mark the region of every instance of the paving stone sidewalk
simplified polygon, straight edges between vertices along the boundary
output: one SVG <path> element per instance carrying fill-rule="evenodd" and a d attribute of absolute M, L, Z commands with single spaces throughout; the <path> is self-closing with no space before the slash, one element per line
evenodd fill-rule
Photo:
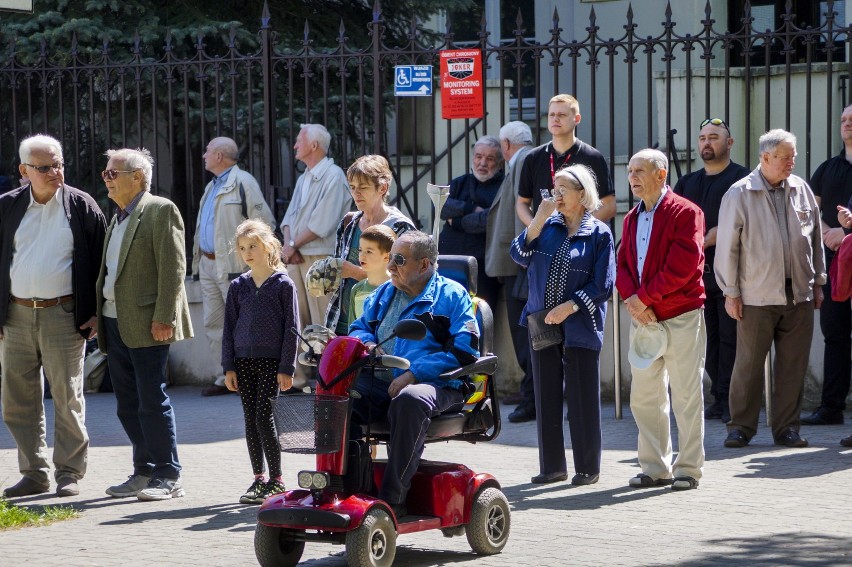
<path fill-rule="evenodd" d="M 496 442 L 474 445 L 458 442 L 428 446 L 427 459 L 463 462 L 475 470 L 489 471 L 499 479 L 512 507 L 511 537 L 503 553 L 487 558 L 472 554 L 464 537 L 445 538 L 437 531 L 399 537 L 396 565 L 544 566 L 733 565 L 852 566 L 852 450 L 839 446 L 838 439 L 852 433 L 852 415 L 847 413 L 847 426 L 802 427 L 812 446 L 799 450 L 775 447 L 765 425 L 746 449 L 723 449 L 725 427 L 720 421 L 707 422 L 705 438 L 707 461 L 700 489 L 677 494 L 668 489 L 632 490 L 626 481 L 637 473 L 635 425 L 626 406 L 624 419 L 616 422 L 612 404 L 604 407 L 602 476 L 598 485 L 578 488 L 565 483 L 542 486 L 529 484 L 530 477 L 538 472 L 535 424 L 505 424 Z M 180 454 L 187 497 L 158 503 L 106 497 L 104 489 L 131 474 L 129 445 L 115 415 L 115 402 L 111 393 L 88 396 L 87 421 L 91 438 L 88 475 L 82 480 L 80 497 L 59 499 L 52 494 L 14 500 L 25 505 L 70 505 L 80 510 L 80 518 L 44 527 L 0 532 L 0 566 L 254 566 L 253 533 L 257 508 L 236 503 L 252 479 L 243 437 L 243 419 L 238 396 L 202 397 L 196 388 L 170 389 L 176 410 Z M 15 446 L 5 427 L 0 427 L 0 487 L 14 484 L 19 478 Z M 309 566 L 344 566 L 346 562 L 342 547 L 308 543 L 302 563 Z M 285 454 L 285 484 L 295 486 L 296 471 L 313 466 L 313 457 Z M 52 419 L 47 440 L 52 447 Z"/>

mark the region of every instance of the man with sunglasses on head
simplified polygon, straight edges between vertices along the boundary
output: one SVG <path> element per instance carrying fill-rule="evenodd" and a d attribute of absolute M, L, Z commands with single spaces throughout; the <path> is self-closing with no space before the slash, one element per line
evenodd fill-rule
<path fill-rule="evenodd" d="M 154 161 L 148 150 L 124 148 L 105 152 L 109 160 L 102 174 L 110 198 L 117 206 L 117 211 L 108 228 L 96 290 L 98 295 L 99 349 L 106 354 L 117 403 L 117 415 L 132 445 L 133 472 L 124 482 L 107 488 L 106 493 L 114 498 L 135 497 L 142 501 L 163 500 L 184 496 L 184 491 L 180 477 L 181 466 L 178 460 L 175 417 L 166 389 L 168 356 L 170 344 L 193 336 L 184 282 L 186 271 L 184 224 L 177 207 L 170 200 L 150 194 Z"/>
<path fill-rule="evenodd" d="M 85 425 L 85 401 L 83 395 L 83 364 L 85 340 L 97 334 L 95 284 L 101 259 L 106 224 L 103 214 L 91 195 L 65 184 L 62 146 L 58 140 L 46 135 L 35 135 L 22 140 L 19 148 L 21 176 L 29 183 L 0 197 L 0 271 L 0 365 L 2 369 L 2 418 L 16 442 L 21 480 L 2 492 L 6 499 L 48 492 L 50 486 L 45 429 L 42 369 L 49 382 L 54 401 L 55 429 L 53 458 L 58 497 L 79 495 L 78 482 L 86 473 L 89 440 Z"/>
<path fill-rule="evenodd" d="M 715 279 L 713 268 L 718 220 L 722 197 L 732 185 L 750 173 L 747 168 L 731 161 L 730 154 L 734 140 L 725 121 L 718 118 L 711 118 L 701 122 L 698 138 L 698 150 L 705 167 L 688 174 L 679 179 L 674 189 L 675 193 L 685 197 L 699 206 L 705 217 L 704 253 L 705 317 L 707 336 L 707 345 L 705 369 L 711 380 L 711 392 L 715 402 L 705 408 L 705 419 L 720 419 L 726 423 L 730 420 L 729 393 L 731 374 L 736 353 L 736 321 L 725 312 L 725 298 Z"/>
<path fill-rule="evenodd" d="M 246 269 L 232 242 L 238 225 L 248 218 L 260 219 L 273 228 L 275 220 L 255 178 L 237 165 L 239 150 L 235 141 L 227 137 L 216 137 L 209 142 L 203 155 L 205 169 L 215 176 L 206 186 L 200 202 L 193 244 L 192 273 L 200 281 L 205 332 L 215 360 L 220 360 L 226 298 L 231 280 Z M 222 395 L 230 392 L 225 386 L 225 377 L 223 373 L 215 379 L 214 383 L 202 389 L 202 396 Z"/>
<path fill-rule="evenodd" d="M 397 518 L 405 515 L 406 497 L 424 449 L 426 433 L 432 418 L 465 402 L 460 380 L 442 380 L 440 374 L 475 362 L 479 349 L 479 332 L 468 291 L 459 284 L 436 273 L 438 252 L 434 240 L 420 231 L 409 231 L 400 236 L 392 245 L 388 267 L 392 279 L 375 290 L 366 300 L 363 315 L 352 324 L 349 335 L 362 340 L 368 348 L 382 342 L 379 352 L 403 357 L 411 361 L 409 370 L 378 373 L 373 378 L 368 372 L 360 374 L 355 387 L 362 397 L 354 399 L 353 420 L 360 424 L 388 419 L 390 425 L 389 460 L 378 496 L 392 506 Z M 397 322 L 403 319 L 416 319 L 424 323 L 427 330 L 425 338 L 419 341 L 397 338 L 386 341 Z"/>

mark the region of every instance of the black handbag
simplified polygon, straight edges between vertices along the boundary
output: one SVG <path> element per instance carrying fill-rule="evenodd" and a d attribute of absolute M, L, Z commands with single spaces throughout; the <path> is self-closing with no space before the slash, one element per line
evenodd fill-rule
<path fill-rule="evenodd" d="M 550 309 L 546 309 L 527 315 L 527 324 L 529 332 L 530 341 L 530 345 L 533 350 L 539 351 L 554 345 L 560 344 L 564 341 L 562 326 L 561 324 L 554 325 L 545 323 L 545 318 Z"/>

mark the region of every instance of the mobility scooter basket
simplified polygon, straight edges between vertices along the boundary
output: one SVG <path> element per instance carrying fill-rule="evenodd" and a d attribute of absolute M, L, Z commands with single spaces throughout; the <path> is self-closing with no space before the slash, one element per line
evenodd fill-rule
<path fill-rule="evenodd" d="M 333 395 L 295 394 L 272 398 L 273 416 L 277 436 L 282 452 L 304 454 L 326 454 L 338 451 L 345 431 L 350 397 Z"/>

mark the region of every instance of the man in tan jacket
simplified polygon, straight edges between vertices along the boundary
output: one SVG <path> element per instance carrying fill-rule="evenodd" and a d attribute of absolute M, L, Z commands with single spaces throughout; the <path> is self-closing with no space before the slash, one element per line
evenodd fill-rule
<path fill-rule="evenodd" d="M 260 219 L 273 228 L 275 220 L 255 178 L 237 165 L 239 151 L 235 140 L 225 137 L 217 137 L 210 141 L 203 156 L 206 170 L 215 176 L 207 185 L 201 198 L 194 237 L 192 267 L 193 276 L 198 278 L 201 288 L 205 331 L 215 360 L 220 361 L 222 353 L 222 340 L 225 305 L 230 281 L 247 268 L 236 251 L 233 241 L 237 226 L 248 218 Z M 224 372 L 216 378 L 215 382 L 201 390 L 204 396 L 225 394 L 230 391 L 224 386 Z"/>
<path fill-rule="evenodd" d="M 117 401 L 117 415 L 132 444 L 133 456 L 133 472 L 125 482 L 108 488 L 106 493 L 114 497 L 137 497 L 141 500 L 161 500 L 183 496 L 176 442 L 175 418 L 166 388 L 167 362 L 170 344 L 193 336 L 184 284 L 186 272 L 184 225 L 177 207 L 170 200 L 150 194 L 153 160 L 148 150 L 119 149 L 107 151 L 109 161 L 102 175 L 107 186 L 109 198 L 117 204 L 118 210 L 107 230 L 99 277 L 96 286 L 99 348 L 107 354 L 110 373 Z"/>
<path fill-rule="evenodd" d="M 724 196 L 720 208 L 714 269 L 717 281 L 725 297 L 725 310 L 737 323 L 737 346 L 729 397 L 731 414 L 725 446 L 731 448 L 745 447 L 757 431 L 763 382 L 764 361 L 773 342 L 776 350 L 772 393 L 772 431 L 775 444 L 790 447 L 807 447 L 807 441 L 799 435 L 799 416 L 814 324 L 814 310 L 821 306 L 826 275 L 818 205 L 811 189 L 803 179 L 793 174 L 796 154 L 796 137 L 789 132 L 777 128 L 761 136 L 759 141 L 760 165 L 747 177 L 734 184 Z"/>

